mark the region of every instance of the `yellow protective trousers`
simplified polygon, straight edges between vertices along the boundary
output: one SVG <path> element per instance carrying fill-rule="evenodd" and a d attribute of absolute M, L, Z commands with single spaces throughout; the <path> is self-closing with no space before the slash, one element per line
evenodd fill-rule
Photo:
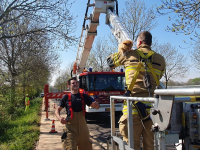
<path fill-rule="evenodd" d="M 27 97 L 25 98 L 25 102 L 26 108 L 25 106 L 25 111 L 29 109 L 30 102 L 29 97 Z"/>
<path fill-rule="evenodd" d="M 26 105 L 25 110 L 26 112 L 29 108 L 29 105 Z"/>
<path fill-rule="evenodd" d="M 66 125 L 66 129 L 67 135 L 66 139 L 63 140 L 62 143 L 63 150 L 77 150 L 78 147 L 78 150 L 92 150 L 92 144 L 90 140 L 90 137 L 89 132 L 85 118 L 84 114 L 81 110 L 81 112 L 73 112 L 73 119 L 70 118 Z"/>
<path fill-rule="evenodd" d="M 149 131 L 151 130 L 151 126 L 153 125 L 152 120 L 148 119 L 150 120 L 143 121 L 143 125 L 140 118 L 138 114 L 134 114 L 133 117 L 133 126 L 134 144 L 134 150 L 140 150 L 141 144 L 141 135 L 143 139 L 142 145 L 143 149 L 144 150 L 154 150 L 154 136 L 153 132 Z M 127 119 L 127 115 L 122 115 L 119 121 L 119 128 L 120 132 L 123 137 L 123 141 L 126 141 L 128 145 L 128 130 Z"/>

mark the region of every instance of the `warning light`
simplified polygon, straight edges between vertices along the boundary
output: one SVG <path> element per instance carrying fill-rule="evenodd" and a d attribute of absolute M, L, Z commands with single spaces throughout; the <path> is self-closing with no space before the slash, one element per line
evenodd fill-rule
<path fill-rule="evenodd" d="M 89 68 L 89 72 L 92 72 L 92 68 Z"/>

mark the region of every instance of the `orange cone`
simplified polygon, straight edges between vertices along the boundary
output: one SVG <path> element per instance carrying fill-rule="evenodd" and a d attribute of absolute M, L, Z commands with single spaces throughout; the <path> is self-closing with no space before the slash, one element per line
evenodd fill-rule
<path fill-rule="evenodd" d="M 57 133 L 57 131 L 55 131 L 55 123 L 54 122 L 55 120 L 53 118 L 52 123 L 52 128 L 50 132 L 48 133 Z"/>

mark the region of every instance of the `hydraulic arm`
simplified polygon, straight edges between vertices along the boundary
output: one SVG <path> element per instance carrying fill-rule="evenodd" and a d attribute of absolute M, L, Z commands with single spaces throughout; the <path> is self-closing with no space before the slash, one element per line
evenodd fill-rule
<path fill-rule="evenodd" d="M 80 74 L 84 70 L 93 43 L 96 35 L 97 35 L 97 27 L 99 24 L 99 18 L 101 13 L 105 13 L 106 15 L 106 24 L 109 25 L 113 35 L 114 35 L 118 42 L 119 43 L 120 43 L 125 40 L 131 40 L 131 37 L 123 26 L 116 12 L 118 12 L 118 4 L 117 0 L 94 0 L 94 4 L 90 4 L 90 0 L 88 0 L 86 11 L 83 23 L 81 35 L 77 54 L 76 59 L 76 63 L 74 68 L 73 73 L 75 76 Z M 93 10 L 92 14 L 90 14 L 87 18 L 88 7 L 94 7 Z M 85 26 L 86 20 L 89 20 L 89 24 Z"/>

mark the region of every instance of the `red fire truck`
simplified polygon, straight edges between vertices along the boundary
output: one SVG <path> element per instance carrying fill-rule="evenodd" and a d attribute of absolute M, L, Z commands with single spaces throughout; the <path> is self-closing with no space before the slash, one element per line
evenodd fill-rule
<path fill-rule="evenodd" d="M 92 69 L 89 70 L 91 71 L 81 73 L 79 76 L 80 90 L 80 92 L 86 93 L 90 96 L 100 104 L 100 108 L 98 110 L 94 109 L 91 107 L 86 106 L 86 112 L 90 113 L 93 112 L 109 112 L 110 110 L 110 96 L 113 95 L 123 95 L 125 87 L 124 88 L 125 82 L 125 75 L 123 71 L 124 70 L 120 70 L 123 72 L 92 72 Z M 121 100 L 115 102 L 115 108 L 116 114 L 120 114 L 122 110 L 123 104 Z"/>

